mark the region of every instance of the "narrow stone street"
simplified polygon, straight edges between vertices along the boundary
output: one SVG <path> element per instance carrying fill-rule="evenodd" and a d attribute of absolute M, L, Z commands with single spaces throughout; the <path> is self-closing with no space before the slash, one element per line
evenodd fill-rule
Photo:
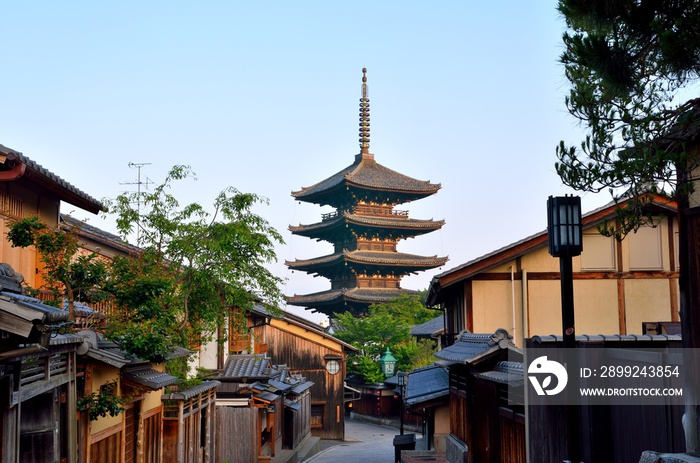
<path fill-rule="evenodd" d="M 399 429 L 349 419 L 345 420 L 345 441 L 321 441 L 321 451 L 315 455 L 307 459 L 302 463 L 394 463 L 394 455 L 393 438 L 399 434 Z M 417 434 L 417 450 L 423 443 L 420 434 Z"/>

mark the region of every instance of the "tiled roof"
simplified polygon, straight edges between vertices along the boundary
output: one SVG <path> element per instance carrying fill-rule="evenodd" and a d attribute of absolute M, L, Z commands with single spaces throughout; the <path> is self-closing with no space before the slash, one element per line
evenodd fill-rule
<path fill-rule="evenodd" d="M 411 336 L 417 336 L 415 337 L 426 336 L 433 337 L 442 333 L 445 329 L 444 325 L 445 321 L 443 316 L 441 315 L 433 319 L 419 325 L 413 327 L 410 332 Z"/>
<path fill-rule="evenodd" d="M 162 396 L 161 400 L 189 400 L 199 395 L 212 389 L 220 386 L 222 384 L 218 381 L 212 380 L 207 380 L 209 381 L 204 381 L 200 384 L 183 391 L 175 393 L 166 394 Z"/>
<path fill-rule="evenodd" d="M 178 378 L 169 374 L 152 369 L 149 364 L 130 367 L 126 367 L 121 373 L 121 377 L 122 379 L 138 385 L 146 387 L 152 390 L 157 390 L 170 385 L 174 384 L 178 382 Z"/>
<path fill-rule="evenodd" d="M 239 394 L 252 394 L 253 398 L 261 400 L 268 403 L 272 402 L 280 396 L 284 396 L 292 401 L 305 391 L 312 387 L 314 383 L 308 380 L 303 376 L 299 374 L 291 374 L 289 368 L 285 365 L 275 365 L 267 370 L 267 376 L 251 384 L 244 385 L 238 391 Z"/>
<path fill-rule="evenodd" d="M 77 226 L 78 236 L 84 237 L 124 251 L 128 253 L 141 251 L 139 247 L 130 244 L 118 236 L 91 225 L 86 222 L 78 220 L 67 214 L 60 214 L 60 221 L 70 227 Z"/>
<path fill-rule="evenodd" d="M 171 351 L 168 355 L 167 358 L 168 360 L 177 358 L 188 357 L 193 354 L 194 354 L 194 351 L 189 350 L 180 346 L 174 346 Z"/>
<path fill-rule="evenodd" d="M 62 200 L 93 213 L 97 213 L 104 209 L 104 205 L 99 201 L 46 169 L 21 153 L 10 148 L 0 145 L 0 154 L 7 156 L 11 160 L 15 160 L 25 165 L 32 175 L 31 181 L 34 181 L 44 185 L 52 191 Z"/>
<path fill-rule="evenodd" d="M 519 352 L 519 349 L 513 344 L 511 335 L 505 329 L 499 329 L 492 334 L 477 334 L 466 332 L 461 334 L 457 342 L 436 352 L 435 356 L 440 359 L 451 362 L 470 364 L 474 363 L 494 352 L 504 349 L 509 349 Z"/>
<path fill-rule="evenodd" d="M 398 216 L 374 216 L 354 214 L 346 212 L 334 218 L 313 224 L 294 226 L 287 227 L 292 233 L 303 236 L 315 237 L 320 234 L 330 232 L 334 230 L 344 230 L 347 224 L 358 227 L 377 228 L 385 228 L 392 232 L 394 238 L 403 232 L 403 236 L 415 236 L 433 231 L 439 229 L 445 224 L 444 220 L 435 221 L 435 220 L 412 219 Z"/>
<path fill-rule="evenodd" d="M 378 288 L 349 288 L 345 289 L 330 290 L 306 295 L 298 295 L 288 298 L 288 303 L 295 305 L 299 305 L 304 306 L 305 304 L 323 302 L 332 302 L 345 299 L 361 302 L 367 302 L 371 303 L 378 302 L 382 302 L 397 298 L 402 294 L 406 293 L 411 294 L 417 294 L 417 291 L 396 288 L 392 289 Z"/>
<path fill-rule="evenodd" d="M 109 341 L 99 340 L 98 339 L 96 348 L 89 340 L 89 348 L 86 354 L 89 357 L 115 367 L 120 368 L 130 364 L 138 365 L 139 364 L 145 364 L 146 362 L 138 359 L 122 350 L 117 344 Z"/>
<path fill-rule="evenodd" d="M 382 166 L 373 159 L 358 156 L 353 164 L 324 180 L 311 186 L 292 193 L 292 196 L 298 200 L 314 202 L 314 197 L 322 196 L 330 191 L 335 190 L 342 186 L 351 186 L 364 189 L 405 193 L 418 197 L 424 197 L 435 193 L 441 188 L 441 184 L 433 184 L 428 181 L 420 181 Z"/>
<path fill-rule="evenodd" d="M 365 265 L 372 265 L 404 267 L 427 269 L 440 266 L 447 262 L 448 257 L 425 256 L 396 252 L 374 251 L 350 251 L 344 250 L 344 251 L 311 259 L 290 261 L 286 261 L 286 265 L 293 270 L 317 271 L 316 267 L 327 266 L 335 266 L 346 262 Z"/>
<path fill-rule="evenodd" d="M 405 397 L 407 405 L 412 406 L 441 397 L 445 397 L 449 395 L 449 376 L 445 367 L 440 365 L 433 365 L 413 370 L 408 376 L 408 380 L 406 388 L 406 395 Z"/>
<path fill-rule="evenodd" d="M 594 335 L 583 334 L 581 335 L 576 335 L 575 340 L 578 342 L 629 342 L 650 341 L 655 342 L 682 341 L 682 336 L 678 334 L 669 335 L 665 334 L 656 335 L 640 334 L 631 334 L 623 335 L 619 334 L 603 335 L 602 334 Z M 534 344 L 541 344 L 548 343 L 563 342 L 563 337 L 560 335 L 538 335 L 531 338 Z"/>
<path fill-rule="evenodd" d="M 218 379 L 253 378 L 266 378 L 270 376 L 270 359 L 264 354 L 244 354 L 242 355 L 231 355 L 227 360 L 223 370 L 219 375 Z"/>
<path fill-rule="evenodd" d="M 376 162 L 372 157 L 358 156 L 353 164 L 322 181 L 311 186 L 291 193 L 297 200 L 320 204 L 327 204 L 337 207 L 353 201 L 353 197 L 364 197 L 369 201 L 378 201 L 388 204 L 399 204 L 417 200 L 436 193 L 440 188 L 440 184 L 434 184 L 427 181 L 417 180 L 389 169 Z"/>
<path fill-rule="evenodd" d="M 69 317 L 68 312 L 52 306 L 43 303 L 38 299 L 28 296 L 5 291 L 0 291 L 0 309 L 10 314 L 38 324 L 54 324 L 68 321 Z"/>
<path fill-rule="evenodd" d="M 84 342 L 84 338 L 76 334 L 58 334 L 51 337 L 49 343 L 50 346 L 62 345 L 81 344 Z"/>
<path fill-rule="evenodd" d="M 522 383 L 524 379 L 524 364 L 521 362 L 501 361 L 496 364 L 493 370 L 479 373 L 475 373 L 475 376 L 484 379 L 502 384 L 508 384 L 517 385 Z"/>

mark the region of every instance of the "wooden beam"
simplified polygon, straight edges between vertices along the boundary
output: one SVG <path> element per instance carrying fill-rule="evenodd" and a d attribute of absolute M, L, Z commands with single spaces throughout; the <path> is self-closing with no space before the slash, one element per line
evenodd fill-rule
<path fill-rule="evenodd" d="M 466 313 L 465 318 L 466 328 L 472 333 L 474 329 L 473 320 L 473 294 L 472 281 L 466 281 L 464 285 L 464 309 Z"/>
<path fill-rule="evenodd" d="M 626 323 L 626 303 L 625 296 L 624 279 L 618 279 L 617 282 L 618 309 L 619 325 L 619 334 L 623 335 L 627 334 Z"/>

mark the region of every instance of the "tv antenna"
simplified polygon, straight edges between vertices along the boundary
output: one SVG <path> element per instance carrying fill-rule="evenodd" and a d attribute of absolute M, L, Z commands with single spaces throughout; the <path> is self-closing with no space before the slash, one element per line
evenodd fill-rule
<path fill-rule="evenodd" d="M 119 184 L 126 185 L 137 185 L 137 195 L 136 199 L 137 211 L 137 217 L 139 217 L 139 222 L 137 222 L 136 233 L 136 237 L 137 245 L 141 244 L 140 243 L 140 210 L 142 199 L 142 185 L 144 185 L 147 190 L 149 185 L 153 183 L 147 176 L 144 181 L 142 181 L 141 174 L 141 170 L 144 166 L 151 165 L 151 163 L 139 163 L 129 162 L 128 167 L 137 169 L 137 182 L 125 182 Z"/>

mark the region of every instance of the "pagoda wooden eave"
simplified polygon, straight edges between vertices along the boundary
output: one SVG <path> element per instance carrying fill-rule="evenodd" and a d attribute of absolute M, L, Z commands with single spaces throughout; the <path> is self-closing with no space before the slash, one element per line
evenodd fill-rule
<path fill-rule="evenodd" d="M 339 308 L 348 306 L 365 310 L 372 304 L 387 302 L 397 298 L 404 294 L 418 294 L 418 291 L 400 288 L 394 288 L 390 289 L 382 288 L 345 288 L 325 291 L 304 295 L 296 295 L 287 298 L 287 303 L 293 305 L 308 308 L 333 316 L 334 312 L 340 312 Z"/>
<path fill-rule="evenodd" d="M 382 198 L 386 204 L 399 204 L 419 199 L 434 194 L 440 189 L 441 185 L 415 179 L 387 168 L 369 158 L 359 158 L 356 162 L 328 178 L 311 186 L 292 193 L 293 197 L 298 200 L 323 205 L 338 205 L 346 203 L 351 197 L 373 197 Z"/>
<path fill-rule="evenodd" d="M 286 261 L 285 263 L 290 269 L 302 271 L 312 274 L 316 274 L 328 277 L 332 274 L 337 274 L 338 270 L 347 267 L 355 273 L 406 275 L 418 271 L 426 270 L 442 266 L 448 261 L 448 257 L 424 256 L 394 252 L 370 251 L 345 251 L 316 258 L 304 260 Z"/>
<path fill-rule="evenodd" d="M 312 238 L 323 239 L 330 234 L 344 234 L 351 233 L 357 230 L 376 230 L 375 234 L 396 239 L 401 239 L 416 236 L 440 229 L 445 224 L 444 220 L 435 221 L 431 219 L 427 220 L 414 219 L 398 216 L 375 216 L 361 215 L 344 212 L 333 218 L 312 224 L 295 226 L 289 226 L 288 229 L 294 234 Z M 367 235 L 367 233 L 354 233 L 359 236 Z"/>
<path fill-rule="evenodd" d="M 412 266 L 424 268 L 425 267 L 431 268 L 447 263 L 448 257 L 425 256 L 396 252 L 370 251 L 345 251 L 315 258 L 291 261 L 286 261 L 285 264 L 294 270 L 302 270 L 311 269 L 315 267 L 348 263 L 371 265 L 394 266 Z"/>

